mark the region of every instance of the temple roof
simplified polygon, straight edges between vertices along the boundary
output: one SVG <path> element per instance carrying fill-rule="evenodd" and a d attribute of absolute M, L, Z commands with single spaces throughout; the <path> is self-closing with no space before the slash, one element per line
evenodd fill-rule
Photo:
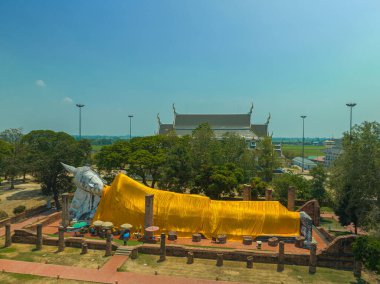
<path fill-rule="evenodd" d="M 194 129 L 203 123 L 208 123 L 212 129 L 234 129 L 238 130 L 245 129 L 250 129 L 251 123 L 250 125 L 251 116 L 248 112 L 247 114 L 175 114 L 175 119 L 174 123 L 176 130 L 181 129 Z"/>

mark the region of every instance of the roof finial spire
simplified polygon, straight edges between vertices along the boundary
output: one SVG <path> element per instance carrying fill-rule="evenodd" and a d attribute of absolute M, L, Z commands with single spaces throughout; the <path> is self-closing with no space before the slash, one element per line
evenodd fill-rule
<path fill-rule="evenodd" d="M 271 115 L 269 112 L 268 117 L 266 123 L 268 125 L 270 121 L 271 117 Z"/>
<path fill-rule="evenodd" d="M 251 115 L 253 110 L 253 102 L 251 102 L 251 107 L 250 108 L 249 115 Z"/>
<path fill-rule="evenodd" d="M 175 106 L 174 102 L 172 105 L 173 111 L 176 116 L 177 113 L 175 107 Z"/>
<path fill-rule="evenodd" d="M 157 120 L 159 125 L 161 125 L 161 121 L 159 115 L 159 113 L 157 113 Z"/>

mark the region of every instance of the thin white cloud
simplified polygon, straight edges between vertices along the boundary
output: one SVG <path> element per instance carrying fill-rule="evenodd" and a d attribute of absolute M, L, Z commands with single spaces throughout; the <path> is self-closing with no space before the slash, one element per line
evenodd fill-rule
<path fill-rule="evenodd" d="M 73 103 L 73 99 L 70 98 L 70 97 L 66 97 L 62 99 L 62 102 L 66 104 L 72 104 Z"/>
<path fill-rule="evenodd" d="M 47 86 L 46 85 L 44 81 L 42 80 L 36 80 L 35 84 L 37 84 L 35 85 L 42 88 Z"/>

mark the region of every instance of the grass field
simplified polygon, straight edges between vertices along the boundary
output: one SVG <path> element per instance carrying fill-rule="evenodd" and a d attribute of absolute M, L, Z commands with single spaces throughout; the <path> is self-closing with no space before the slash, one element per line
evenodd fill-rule
<path fill-rule="evenodd" d="M 12 244 L 12 246 L 7 248 L 0 248 L 0 259 L 8 259 L 32 262 L 55 264 L 91 268 L 96 268 L 103 265 L 107 260 L 108 262 L 109 257 L 104 257 L 104 251 L 98 250 L 88 250 L 88 253 L 84 255 L 80 255 L 81 249 L 73 248 L 65 248 L 64 252 L 57 253 L 57 247 L 51 246 L 43 246 L 43 249 L 37 252 L 34 245 L 20 244 Z M 3 239 L 0 239 L 1 243 L 3 243 Z"/>
<path fill-rule="evenodd" d="M 4 183 L 0 188 L 0 209 L 5 211 L 8 215 L 10 217 L 14 216 L 13 211 L 14 208 L 20 205 L 24 205 L 28 209 L 46 204 L 48 197 L 42 194 L 41 188 L 40 184 L 32 182 L 26 183 L 20 183 L 15 185 L 15 189 L 9 191 L 9 183 Z"/>
<path fill-rule="evenodd" d="M 40 284 L 55 284 L 59 283 L 66 284 L 87 284 L 92 283 L 94 282 L 81 281 L 62 279 L 57 280 L 56 278 L 52 278 L 23 274 L 9 273 L 4 272 L 0 273 L 0 283 L 5 284 L 17 284 L 21 283 Z"/>
<path fill-rule="evenodd" d="M 284 144 L 283 143 L 282 148 L 283 152 L 285 156 L 289 155 L 292 157 L 301 156 L 302 154 L 302 145 Z M 305 157 L 310 156 L 323 156 L 326 154 L 322 151 L 326 148 L 323 146 L 319 146 L 305 145 L 304 149 L 305 153 Z"/>
<path fill-rule="evenodd" d="M 334 283 L 376 283 L 375 277 L 363 272 L 363 279 L 359 280 L 355 279 L 352 272 L 323 268 L 317 268 L 317 273 L 313 275 L 308 274 L 308 266 L 298 266 L 286 265 L 284 272 L 277 272 L 275 264 L 268 264 L 254 263 L 254 269 L 247 269 L 245 262 L 229 261 L 224 261 L 223 267 L 216 267 L 216 260 L 195 259 L 193 264 L 190 265 L 186 264 L 186 258 L 180 257 L 167 257 L 167 260 L 163 262 L 157 262 L 158 256 L 140 254 L 136 260 L 128 260 L 121 268 L 122 271 L 132 271 L 137 273 L 167 275 L 205 279 L 252 283 L 323 283 L 327 284 Z"/>

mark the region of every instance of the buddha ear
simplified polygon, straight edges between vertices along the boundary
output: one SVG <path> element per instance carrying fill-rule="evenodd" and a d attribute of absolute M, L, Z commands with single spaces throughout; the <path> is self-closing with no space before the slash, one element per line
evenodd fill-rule
<path fill-rule="evenodd" d="M 77 173 L 77 168 L 74 167 L 63 163 L 61 162 L 62 165 L 66 170 L 74 175 Z"/>

